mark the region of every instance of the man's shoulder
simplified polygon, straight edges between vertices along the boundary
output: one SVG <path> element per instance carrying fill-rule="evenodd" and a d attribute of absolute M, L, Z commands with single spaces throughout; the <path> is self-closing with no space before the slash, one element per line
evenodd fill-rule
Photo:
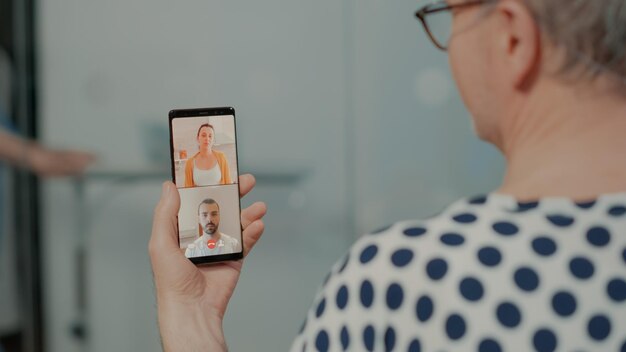
<path fill-rule="evenodd" d="M 203 239 L 204 238 L 200 237 L 196 239 L 196 241 L 195 239 L 193 243 L 197 245 L 198 244 L 202 243 Z"/>
<path fill-rule="evenodd" d="M 225 241 L 236 244 L 239 243 L 239 240 L 235 238 L 224 233 L 221 233 L 221 236 Z"/>
<path fill-rule="evenodd" d="M 185 165 L 185 169 L 186 171 L 190 171 L 193 169 L 194 163 L 194 162 L 196 158 L 199 154 L 198 152 L 191 157 L 186 160 Z"/>
<path fill-rule="evenodd" d="M 222 159 L 226 159 L 225 153 L 216 149 L 213 149 L 212 151 L 216 157 Z"/>

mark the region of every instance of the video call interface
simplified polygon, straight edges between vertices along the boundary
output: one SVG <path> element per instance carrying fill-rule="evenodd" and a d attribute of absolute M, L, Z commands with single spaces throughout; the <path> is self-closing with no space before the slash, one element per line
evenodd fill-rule
<path fill-rule="evenodd" d="M 180 194 L 181 205 L 178 217 L 179 239 L 180 247 L 187 258 L 237 253 L 242 251 L 242 240 L 239 202 L 235 123 L 234 116 L 230 115 L 172 118 L 171 127 L 172 131 L 174 180 Z"/>

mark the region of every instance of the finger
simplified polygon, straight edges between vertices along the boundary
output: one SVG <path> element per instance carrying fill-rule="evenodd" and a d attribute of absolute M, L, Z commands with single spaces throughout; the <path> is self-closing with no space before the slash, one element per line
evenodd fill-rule
<path fill-rule="evenodd" d="M 86 157 L 81 157 L 83 158 L 74 158 L 73 162 L 70 167 L 69 173 L 76 174 L 80 174 L 84 173 L 87 168 L 93 163 L 93 160 Z"/>
<path fill-rule="evenodd" d="M 239 177 L 239 184 L 240 196 L 243 197 L 251 191 L 254 187 L 256 183 L 256 181 L 253 175 L 249 174 L 244 174 Z"/>
<path fill-rule="evenodd" d="M 91 164 L 97 160 L 97 159 L 96 155 L 92 153 L 80 152 L 76 152 L 74 155 L 74 159 L 79 163 L 86 166 L 87 165 Z"/>
<path fill-rule="evenodd" d="M 94 153 L 90 152 L 85 152 L 82 154 L 84 154 L 86 159 L 91 162 L 96 161 L 98 159 L 98 155 Z"/>
<path fill-rule="evenodd" d="M 243 229 L 247 228 L 251 223 L 262 218 L 266 214 L 267 210 L 265 203 L 261 202 L 257 202 L 242 210 L 241 217 L 241 221 Z"/>
<path fill-rule="evenodd" d="M 258 241 L 263 233 L 265 228 L 264 224 L 262 220 L 256 220 L 249 225 L 243 232 L 244 250 L 244 257 L 248 255 L 248 254 L 252 249 Z"/>
<path fill-rule="evenodd" d="M 93 163 L 97 160 L 97 156 L 95 154 L 91 153 L 82 153 L 81 157 L 82 161 L 82 162 L 85 166 L 89 165 Z"/>
<path fill-rule="evenodd" d="M 170 253 L 174 251 L 179 251 L 177 229 L 177 216 L 180 206 L 180 197 L 176 187 L 172 182 L 168 181 L 162 185 L 162 194 L 154 212 L 152 235 L 149 244 L 150 255 L 154 259 Z"/>
<path fill-rule="evenodd" d="M 78 175 L 84 173 L 88 166 L 92 164 L 95 160 L 95 156 L 93 154 L 78 152 L 65 152 L 60 154 L 63 160 L 63 162 L 59 164 L 63 165 L 57 172 L 59 176 L 65 176 Z"/>
<path fill-rule="evenodd" d="M 197 280 L 198 271 L 195 265 L 186 258 L 178 243 L 177 215 L 180 207 L 180 198 L 178 190 L 174 184 L 168 181 L 163 184 L 161 198 L 155 210 L 154 215 L 152 235 L 149 244 L 149 250 L 156 290 L 159 297 L 179 297 L 180 293 L 197 294 L 201 281 Z"/>
<path fill-rule="evenodd" d="M 83 162 L 88 162 L 93 161 L 96 159 L 96 155 L 92 153 L 79 151 L 66 151 L 62 153 L 64 153 L 65 157 L 71 159 Z"/>

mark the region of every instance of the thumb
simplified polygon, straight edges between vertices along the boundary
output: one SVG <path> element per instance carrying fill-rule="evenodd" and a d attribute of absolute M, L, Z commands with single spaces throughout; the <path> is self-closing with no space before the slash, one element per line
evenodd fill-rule
<path fill-rule="evenodd" d="M 161 197 L 155 209 L 154 213 L 152 233 L 149 245 L 149 252 L 153 260 L 173 251 L 179 251 L 177 228 L 177 217 L 180 206 L 180 198 L 179 193 L 175 185 L 168 181 L 163 183 Z"/>

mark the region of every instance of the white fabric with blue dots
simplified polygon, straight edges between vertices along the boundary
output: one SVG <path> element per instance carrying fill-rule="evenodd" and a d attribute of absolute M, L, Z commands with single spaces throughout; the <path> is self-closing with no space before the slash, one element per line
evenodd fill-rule
<path fill-rule="evenodd" d="M 509 351 L 611 351 L 626 352 L 626 193 L 604 195 L 593 201 L 576 203 L 564 198 L 545 198 L 537 202 L 519 203 L 513 197 L 497 194 L 458 201 L 436 217 L 427 220 L 402 222 L 361 238 L 333 268 L 317 295 L 302 327 L 292 346 L 292 351 L 470 351 L 488 352 Z"/>

